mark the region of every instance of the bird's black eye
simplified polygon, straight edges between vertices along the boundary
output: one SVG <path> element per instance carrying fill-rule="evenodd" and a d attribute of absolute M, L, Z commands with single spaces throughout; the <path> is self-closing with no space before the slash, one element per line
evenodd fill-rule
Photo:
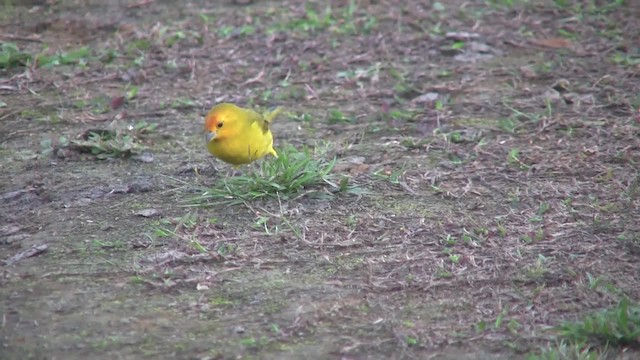
<path fill-rule="evenodd" d="M 221 123 L 220 121 L 217 125 L 218 128 L 221 128 L 223 125 L 222 121 Z"/>

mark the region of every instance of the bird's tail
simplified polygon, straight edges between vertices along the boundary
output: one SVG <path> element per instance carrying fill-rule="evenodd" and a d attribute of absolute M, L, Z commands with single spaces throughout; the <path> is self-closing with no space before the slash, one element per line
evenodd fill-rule
<path fill-rule="evenodd" d="M 280 107 L 276 107 L 275 109 L 268 111 L 263 114 L 263 117 L 268 124 L 272 123 L 276 116 L 282 112 L 284 108 Z"/>
<path fill-rule="evenodd" d="M 278 154 L 277 153 L 273 147 L 271 147 L 269 151 L 269 155 L 270 154 L 276 158 L 278 158 Z"/>

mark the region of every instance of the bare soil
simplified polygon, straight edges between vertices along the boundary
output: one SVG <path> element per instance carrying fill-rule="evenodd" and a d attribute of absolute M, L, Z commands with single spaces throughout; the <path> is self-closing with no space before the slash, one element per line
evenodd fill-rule
<path fill-rule="evenodd" d="M 0 17 L 0 41 L 14 43 L 25 53 L 55 56 L 88 47 L 90 55 L 76 61 L 71 55 L 47 66 L 14 66 L 0 70 L 0 256 L 0 354 L 2 359 L 252 359 L 518 359 L 556 340 L 552 326 L 616 304 L 622 296 L 640 300 L 639 164 L 640 160 L 640 9 L 631 2 L 531 2 L 317 1 L 306 5 L 301 1 L 59 1 L 4 2 Z M 268 200 L 231 206 L 213 203 L 205 207 L 191 207 L 199 189 L 233 175 L 233 171 L 207 154 L 202 137 L 203 113 L 222 100 L 263 109 L 280 104 L 287 110 L 272 126 L 277 145 L 324 147 L 323 157 L 339 159 L 333 174 L 363 191 L 318 199 L 304 195 L 288 201 Z M 66 145 L 93 130 L 144 122 L 158 126 L 136 140 L 145 155 L 101 158 Z M 640 357 L 637 349 L 612 348 L 609 357 Z M 209 251 L 197 251 L 193 239 Z"/>

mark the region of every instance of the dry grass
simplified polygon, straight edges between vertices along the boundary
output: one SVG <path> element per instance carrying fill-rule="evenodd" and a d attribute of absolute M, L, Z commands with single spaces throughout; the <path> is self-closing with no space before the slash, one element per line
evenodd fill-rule
<path fill-rule="evenodd" d="M 496 1 L 463 3 L 340 1 L 310 3 L 258 1 L 246 5 L 190 1 L 178 7 L 165 2 L 107 3 L 80 9 L 67 0 L 29 10 L 21 6 L 7 7 L 13 17 L 0 18 L 1 39 L 18 45 L 3 47 L 0 59 L 2 185 L 0 256 L 4 260 L 32 246 L 48 243 L 48 252 L 4 266 L 0 293 L 6 299 L 0 338 L 9 358 L 74 357 L 233 358 L 474 358 L 576 359 L 632 358 L 637 355 L 638 258 L 640 246 L 639 208 L 640 116 L 637 7 L 630 3 Z M 236 174 L 211 160 L 200 140 L 202 113 L 221 100 L 257 107 L 286 106 L 286 114 L 273 125 L 277 147 L 293 157 L 267 161 Z M 89 131 L 115 128 L 147 132 L 135 140 L 154 157 L 103 159 L 67 146 Z M 189 208 L 195 196 L 204 207 Z"/>

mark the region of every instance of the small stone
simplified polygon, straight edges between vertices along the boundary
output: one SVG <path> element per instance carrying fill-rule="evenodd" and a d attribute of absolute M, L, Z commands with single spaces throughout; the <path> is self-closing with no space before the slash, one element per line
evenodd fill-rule
<path fill-rule="evenodd" d="M 198 170 L 196 169 L 202 168 L 198 165 L 190 164 L 180 165 L 176 170 L 176 173 L 179 174 L 189 174 L 194 173 Z"/>
<path fill-rule="evenodd" d="M 5 193 L 1 195 L 0 196 L 0 200 L 11 200 L 16 198 L 28 192 L 25 190 L 17 190 L 19 191 L 14 191 Z"/>
<path fill-rule="evenodd" d="M 19 227 L 15 225 L 2 225 L 4 226 L 0 226 L 0 235 L 3 236 L 9 236 L 14 234 L 20 231 L 20 227 Z"/>
<path fill-rule="evenodd" d="M 66 206 L 67 207 L 83 207 L 88 205 L 92 203 L 92 199 L 85 197 L 81 198 L 80 198 L 75 201 L 70 205 Z"/>
<path fill-rule="evenodd" d="M 55 153 L 56 157 L 63 159 L 72 157 L 73 153 L 74 152 L 67 148 L 58 148 Z"/>
<path fill-rule="evenodd" d="M 434 92 L 428 92 L 413 99 L 412 102 L 417 103 L 431 103 L 438 99 L 439 95 L 438 93 Z"/>
<path fill-rule="evenodd" d="M 209 286 L 207 284 L 199 283 L 196 286 L 196 290 L 202 291 L 203 290 L 209 290 Z"/>
<path fill-rule="evenodd" d="M 354 156 L 346 159 L 347 162 L 351 164 L 355 164 L 357 165 L 364 164 L 364 163 L 366 159 L 364 156 Z"/>
<path fill-rule="evenodd" d="M 477 33 L 473 33 L 461 31 L 462 32 L 449 32 L 444 35 L 448 39 L 452 39 L 458 41 L 468 41 L 472 39 L 479 39 L 481 34 Z"/>
<path fill-rule="evenodd" d="M 151 245 L 151 241 L 147 238 L 142 238 L 144 239 L 137 239 L 131 242 L 131 247 L 134 248 L 146 248 L 150 246 Z"/>
<path fill-rule="evenodd" d="M 129 189 L 129 193 L 141 193 L 153 191 L 154 185 L 153 181 L 149 178 L 145 177 L 141 177 L 130 183 L 128 187 Z"/>
<path fill-rule="evenodd" d="M 101 231 L 109 231 L 114 229 L 115 227 L 113 225 L 109 224 L 104 224 L 106 225 L 102 225 L 100 228 Z"/>
<path fill-rule="evenodd" d="M 561 96 L 561 94 L 557 91 L 553 89 L 548 89 L 542 96 L 545 102 L 547 102 L 553 104 L 557 104 L 564 101 Z"/>
<path fill-rule="evenodd" d="M 137 212 L 134 214 L 136 215 L 144 217 L 151 217 L 160 216 L 161 214 L 159 210 L 151 208 L 152 209 L 144 209 Z"/>
<path fill-rule="evenodd" d="M 41 244 L 39 245 L 35 245 L 28 249 L 22 251 L 16 254 L 7 260 L 3 261 L 8 265 L 11 265 L 23 259 L 39 255 L 43 253 L 48 250 L 48 244 Z"/>
<path fill-rule="evenodd" d="M 120 319 L 120 323 L 126 325 L 131 324 L 135 319 L 136 318 L 126 317 Z"/>
<path fill-rule="evenodd" d="M 568 92 L 570 88 L 570 84 L 568 80 L 564 79 L 559 79 L 550 87 L 560 93 Z"/>
<path fill-rule="evenodd" d="M 96 187 L 87 192 L 88 198 L 93 199 L 97 199 L 101 198 L 105 196 L 105 194 L 109 193 L 110 191 L 108 188 L 104 187 Z"/>
<path fill-rule="evenodd" d="M 118 194 L 130 193 L 130 187 L 126 185 L 117 185 L 112 188 L 111 193 Z"/>
<path fill-rule="evenodd" d="M 154 161 L 154 157 L 152 153 L 147 152 L 143 152 L 143 153 L 136 155 L 132 156 L 132 158 L 133 160 L 142 162 L 146 163 L 150 163 Z"/>
<path fill-rule="evenodd" d="M 20 242 L 28 239 L 31 238 L 31 235 L 23 233 L 18 233 L 20 234 L 15 234 L 7 237 L 4 241 L 7 244 L 11 244 Z"/>

